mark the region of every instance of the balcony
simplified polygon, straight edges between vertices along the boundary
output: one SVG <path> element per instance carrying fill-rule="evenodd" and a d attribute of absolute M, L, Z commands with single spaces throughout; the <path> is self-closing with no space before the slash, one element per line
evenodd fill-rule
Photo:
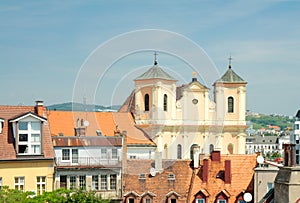
<path fill-rule="evenodd" d="M 56 157 L 55 159 L 55 163 L 56 167 L 61 168 L 75 168 L 82 167 L 80 168 L 95 167 L 103 168 L 110 167 L 121 167 L 121 161 L 118 159 L 104 159 L 100 157 L 83 157 L 73 158 L 69 160 L 62 160 L 62 157 Z"/>

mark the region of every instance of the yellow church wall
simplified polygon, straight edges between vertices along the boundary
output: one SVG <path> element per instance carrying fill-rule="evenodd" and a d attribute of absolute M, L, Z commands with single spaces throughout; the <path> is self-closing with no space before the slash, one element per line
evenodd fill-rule
<path fill-rule="evenodd" d="M 46 191 L 52 191 L 53 187 L 53 179 L 54 169 L 53 164 L 54 164 L 52 160 L 42 161 L 36 161 L 30 160 L 28 161 L 17 161 L 11 162 L 13 161 L 5 162 L 0 162 L 0 177 L 2 177 L 2 185 L 5 186 L 5 185 L 10 187 L 8 188 L 14 189 L 15 187 L 15 177 L 24 177 L 24 190 L 27 191 L 37 191 L 37 176 L 45 176 L 46 178 Z"/>

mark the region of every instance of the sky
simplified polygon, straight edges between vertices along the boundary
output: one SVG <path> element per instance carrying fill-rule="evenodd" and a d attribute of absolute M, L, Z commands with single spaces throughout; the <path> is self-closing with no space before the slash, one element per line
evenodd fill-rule
<path fill-rule="evenodd" d="M 300 59 L 300 1 L 208 1 L 176 1 L 172 0 L 160 1 L 141 1 L 137 0 L 119 1 L 13 1 L 0 2 L 0 83 L 2 95 L 0 99 L 0 105 L 33 105 L 35 100 L 43 100 L 48 105 L 73 101 L 77 91 L 84 102 L 107 105 L 122 104 L 134 87 L 133 79 L 151 67 L 153 63 L 153 53 L 157 46 L 158 59 L 159 65 L 178 80 L 177 85 L 191 81 L 192 72 L 196 70 L 201 81 L 212 90 L 213 79 L 217 79 L 225 73 L 228 67 L 228 57 L 232 57 L 232 69 L 247 82 L 247 109 L 257 113 L 295 115 L 299 107 L 300 89 L 299 75 Z M 84 73 L 95 75 L 96 81 L 83 77 Z M 203 50 L 198 53 L 194 45 Z M 140 49 L 129 49 L 137 46 Z"/>

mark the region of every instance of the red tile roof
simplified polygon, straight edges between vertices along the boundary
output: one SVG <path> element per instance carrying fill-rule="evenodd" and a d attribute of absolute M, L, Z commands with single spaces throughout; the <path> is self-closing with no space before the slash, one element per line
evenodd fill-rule
<path fill-rule="evenodd" d="M 135 124 L 131 113 L 123 113 L 119 112 L 115 113 L 111 112 L 82 112 L 60 111 L 48 111 L 48 118 L 50 126 L 51 133 L 54 137 L 61 133 L 65 136 L 74 136 L 74 128 L 76 127 L 77 119 L 85 121 L 88 121 L 89 125 L 86 128 L 85 136 L 97 136 L 96 130 L 100 130 L 103 136 L 114 136 L 118 127 L 118 132 L 127 131 L 127 144 L 147 145 L 151 145 L 155 146 L 155 144 L 148 138 L 147 134 L 135 127 Z"/>
<path fill-rule="evenodd" d="M 122 145 L 122 137 L 115 137 L 101 136 L 85 137 L 87 136 L 81 137 L 69 137 L 71 136 L 65 137 L 57 136 L 53 136 L 52 139 L 54 148 L 55 147 L 65 147 L 69 146 L 74 147 L 97 146 L 110 146 L 121 147 Z"/>
<path fill-rule="evenodd" d="M 17 159 L 16 154 L 16 152 L 14 146 L 14 138 L 12 128 L 12 124 L 8 121 L 10 120 L 17 117 L 18 116 L 23 115 L 30 112 L 35 115 L 34 113 L 35 111 L 35 107 L 33 106 L 0 106 L 0 117 L 4 119 L 4 125 L 2 130 L 2 134 L 0 134 L 0 160 L 2 160 Z M 42 126 L 42 147 L 44 158 L 54 158 L 54 153 L 52 145 L 50 131 L 47 122 L 44 122 Z M 43 115 L 37 115 L 37 116 L 41 117 Z"/>
<path fill-rule="evenodd" d="M 155 165 L 153 160 L 127 160 L 127 172 L 124 176 L 125 185 L 124 190 L 124 194 L 136 193 L 140 196 L 137 197 L 140 201 L 142 193 L 149 191 L 156 195 L 154 198 L 154 202 L 165 202 L 168 195 L 173 192 L 178 195 L 178 202 L 195 202 L 196 195 L 200 193 L 204 194 L 207 198 L 207 202 L 215 202 L 215 198 L 220 194 L 229 196 L 228 203 L 234 203 L 237 197 L 245 191 L 249 192 L 253 192 L 253 179 L 254 171 L 253 169 L 256 165 L 256 155 L 229 155 L 227 156 L 221 156 L 221 160 L 216 162 L 209 159 L 208 176 L 208 182 L 206 183 L 202 181 L 203 168 L 193 169 L 190 167 L 191 161 L 187 160 L 183 160 L 171 161 L 163 160 L 163 171 L 156 174 L 153 178 L 150 174 L 150 168 Z M 225 170 L 225 160 L 231 160 L 231 184 L 226 184 L 221 178 L 217 178 L 218 173 Z M 168 178 L 171 173 L 175 175 L 175 180 L 173 181 Z M 142 172 L 145 174 L 145 179 L 140 179 L 139 176 Z"/>

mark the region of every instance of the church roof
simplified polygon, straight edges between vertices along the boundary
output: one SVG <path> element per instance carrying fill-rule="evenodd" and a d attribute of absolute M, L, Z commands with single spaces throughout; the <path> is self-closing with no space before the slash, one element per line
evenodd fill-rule
<path fill-rule="evenodd" d="M 218 80 L 216 82 L 232 83 L 246 83 L 246 81 L 244 80 L 232 70 L 231 65 L 229 65 L 229 67 L 225 74 Z"/>
<path fill-rule="evenodd" d="M 154 64 L 151 68 L 141 75 L 134 80 L 138 80 L 153 79 L 160 79 L 176 81 L 176 79 L 175 79 L 167 73 L 161 68 L 156 64 L 158 63 L 154 63 Z"/>

